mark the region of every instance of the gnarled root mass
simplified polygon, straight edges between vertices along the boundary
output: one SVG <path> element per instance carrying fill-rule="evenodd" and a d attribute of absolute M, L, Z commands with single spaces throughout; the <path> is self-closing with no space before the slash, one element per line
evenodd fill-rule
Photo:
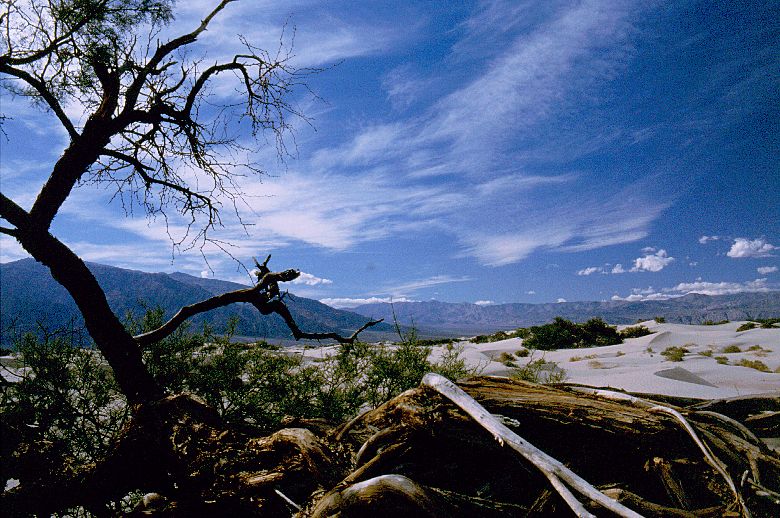
<path fill-rule="evenodd" d="M 22 479 L 19 487 L 3 493 L 0 506 L 12 514 L 48 513 L 79 505 L 93 510 L 134 490 L 148 493 L 136 510 L 137 515 L 182 516 L 206 515 L 327 517 L 438 516 L 567 516 L 614 515 L 567 481 L 567 472 L 626 508 L 625 516 L 739 516 L 772 517 L 780 514 L 780 457 L 756 437 L 766 435 L 767 417 L 780 410 L 780 398 L 765 398 L 755 405 L 762 419 L 729 402 L 698 404 L 692 409 L 673 407 L 681 416 L 599 394 L 488 377 L 460 381 L 459 388 L 486 409 L 485 419 L 502 425 L 489 431 L 442 393 L 424 384 L 339 427 L 328 428 L 320 422 L 298 422 L 265 438 L 227 428 L 206 405 L 188 396 L 173 396 L 147 406 L 136 414 L 117 445 L 101 464 L 80 470 L 49 470 L 45 477 Z M 542 453 L 522 455 L 501 430 L 507 430 Z M 722 469 L 715 469 L 680 418 L 686 422 Z M 554 484 L 544 467 L 563 465 Z M 722 419 L 713 412 L 741 409 Z"/>

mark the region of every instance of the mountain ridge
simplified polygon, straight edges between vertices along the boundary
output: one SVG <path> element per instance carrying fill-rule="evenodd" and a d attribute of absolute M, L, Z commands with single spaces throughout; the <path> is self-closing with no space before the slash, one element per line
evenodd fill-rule
<path fill-rule="evenodd" d="M 366 304 L 351 310 L 369 318 L 392 318 L 394 313 L 400 324 L 416 326 L 429 332 L 440 329 L 467 334 L 477 334 L 542 324 L 550 321 L 557 316 L 576 321 L 583 321 L 597 316 L 612 324 L 629 324 L 661 316 L 671 323 L 697 324 L 704 321 L 743 320 L 780 316 L 780 291 L 715 296 L 694 294 L 664 300 L 642 301 L 589 301 L 533 304 L 529 303 L 512 303 L 488 305 L 434 301 Z"/>
<path fill-rule="evenodd" d="M 0 264 L 0 291 L 2 295 L 0 307 L 0 325 L 3 345 L 8 345 L 16 334 L 37 330 L 39 322 L 49 329 L 58 329 L 73 323 L 83 327 L 83 322 L 76 306 L 65 289 L 52 278 L 47 268 L 32 259 L 23 260 Z M 168 319 L 182 307 L 225 292 L 249 287 L 228 281 L 201 278 L 178 272 L 172 274 L 143 272 L 94 263 L 87 263 L 103 289 L 113 311 L 122 319 L 129 311 L 138 316 L 142 315 L 146 308 L 160 306 Z M 224 332 L 226 323 L 233 316 L 239 317 L 236 336 L 251 340 L 270 339 L 293 340 L 293 336 L 280 316 L 274 315 L 262 316 L 252 305 L 243 303 L 216 309 L 190 319 L 190 329 L 199 330 L 206 322 L 218 333 Z M 366 318 L 353 312 L 332 308 L 315 300 L 288 294 L 284 298 L 299 327 L 304 331 L 317 332 L 336 332 L 348 336 L 366 322 Z M 392 336 L 393 327 L 383 322 L 364 333 L 366 338 L 387 338 Z"/>
<path fill-rule="evenodd" d="M 363 333 L 364 340 L 382 340 L 396 338 L 392 324 L 394 316 L 401 325 L 415 327 L 421 336 L 454 336 L 482 334 L 546 323 L 559 316 L 576 321 L 599 317 L 612 324 L 628 324 L 661 316 L 669 322 L 692 324 L 710 321 L 780 317 L 780 291 L 714 296 L 691 294 L 677 298 L 654 301 L 591 301 L 535 304 L 519 303 L 484 305 L 435 301 L 368 304 L 346 311 L 333 308 L 318 301 L 290 294 L 285 299 L 297 323 L 305 331 L 334 331 L 348 335 L 371 318 L 384 318 L 385 322 Z M 16 332 L 35 331 L 39 321 L 52 330 L 73 322 L 80 323 L 80 314 L 68 293 L 52 279 L 47 269 L 32 259 L 0 264 L 0 326 L 3 344 L 7 346 Z M 205 279 L 184 273 L 150 273 L 93 263 L 88 263 L 105 292 L 112 309 L 122 318 L 128 311 L 140 316 L 146 307 L 162 306 L 168 318 L 181 307 L 225 292 L 248 287 L 242 284 L 216 279 Z M 262 316 L 249 304 L 236 304 L 193 317 L 190 326 L 196 331 L 208 322 L 217 333 L 223 332 L 230 316 L 238 317 L 237 335 L 248 340 L 265 339 L 293 340 L 289 329 L 278 315 Z"/>

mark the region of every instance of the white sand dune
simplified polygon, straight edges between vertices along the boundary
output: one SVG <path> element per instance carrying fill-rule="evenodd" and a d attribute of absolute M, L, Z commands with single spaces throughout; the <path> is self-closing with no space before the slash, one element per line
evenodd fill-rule
<path fill-rule="evenodd" d="M 528 358 L 513 357 L 515 365 L 523 365 L 530 360 L 542 358 L 549 362 L 555 362 L 568 373 L 566 381 L 600 387 L 610 387 L 634 392 L 708 399 L 724 398 L 742 395 L 777 392 L 780 396 L 780 373 L 775 372 L 780 366 L 780 329 L 756 329 L 740 332 L 735 331 L 744 321 L 714 326 L 707 326 L 659 323 L 649 321 L 641 323 L 655 333 L 643 337 L 627 340 L 622 344 L 601 347 L 535 352 Z M 510 376 L 514 369 L 501 362 L 502 353 L 513 354 L 523 348 L 521 339 L 514 338 L 480 345 L 465 341 L 455 344 L 462 349 L 461 356 L 469 366 L 477 369 L 484 375 Z M 303 354 L 305 359 L 312 362 L 335 353 L 337 346 L 305 349 L 297 347 L 285 350 L 294 354 Z M 665 349 L 674 346 L 683 346 L 690 351 L 681 362 L 670 361 L 660 353 Z M 734 365 L 743 359 L 761 361 L 772 372 L 762 372 L 752 368 Z M 444 347 L 433 347 L 430 360 L 438 361 L 444 351 Z M 729 346 L 737 346 L 741 352 L 724 354 L 723 349 Z M 724 358 L 729 364 L 718 364 L 718 357 Z"/>
<path fill-rule="evenodd" d="M 555 362 L 568 373 L 567 381 L 601 387 L 619 388 L 627 391 L 709 399 L 722 398 L 750 394 L 780 392 L 780 373 L 775 372 L 780 366 L 780 329 L 756 329 L 740 332 L 735 331 L 744 321 L 714 326 L 706 326 L 658 323 L 649 320 L 642 323 L 655 334 L 626 340 L 623 344 L 582 349 L 570 349 L 535 353 L 534 358 L 544 357 L 546 361 Z M 487 344 L 464 344 L 469 358 L 497 360 L 503 351 L 512 354 L 522 348 L 521 339 L 510 339 Z M 681 362 L 670 361 L 659 353 L 672 346 L 684 347 L 690 351 Z M 481 373 L 492 375 L 506 375 L 512 371 L 498 361 L 490 361 Z M 773 372 L 762 372 L 752 368 L 734 365 L 743 359 L 761 361 Z M 741 352 L 728 354 L 722 351 L 729 346 L 737 346 Z M 529 358 L 516 358 L 515 363 L 522 366 Z M 729 364 L 719 364 L 716 357 L 724 357 Z"/>

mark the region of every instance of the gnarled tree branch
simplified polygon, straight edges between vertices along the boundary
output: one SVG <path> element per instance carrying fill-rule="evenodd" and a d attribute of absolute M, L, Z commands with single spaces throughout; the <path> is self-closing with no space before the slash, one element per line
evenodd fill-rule
<path fill-rule="evenodd" d="M 221 307 L 236 303 L 251 303 L 263 316 L 275 313 L 282 317 L 296 339 L 331 339 L 343 344 L 353 344 L 361 332 L 381 322 L 372 320 L 367 322 L 347 338 L 335 332 L 321 333 L 310 333 L 301 331 L 283 300 L 277 283 L 292 281 L 300 275 L 299 271 L 291 269 L 279 272 L 271 272 L 266 265 L 270 259 L 270 254 L 264 263 L 260 264 L 255 260 L 258 270 L 256 274 L 258 278 L 257 284 L 253 287 L 225 293 L 182 308 L 169 320 L 157 329 L 133 337 L 142 347 L 161 340 L 173 333 L 178 327 L 188 319 L 195 315 Z"/>

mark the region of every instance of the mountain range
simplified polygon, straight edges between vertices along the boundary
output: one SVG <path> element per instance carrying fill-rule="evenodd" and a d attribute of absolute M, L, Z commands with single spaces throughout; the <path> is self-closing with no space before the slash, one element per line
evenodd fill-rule
<path fill-rule="evenodd" d="M 83 325 L 79 311 L 67 291 L 52 278 L 47 268 L 32 259 L 23 259 L 18 261 L 0 264 L 0 324 L 2 331 L 2 345 L 7 346 L 14 335 L 37 329 L 39 323 L 50 329 L 57 329 L 73 323 Z M 234 282 L 195 277 L 184 273 L 149 273 L 93 263 L 87 264 L 105 292 L 111 309 L 122 318 L 129 312 L 141 317 L 146 308 L 162 307 L 167 319 L 182 307 L 225 292 L 248 287 Z M 223 332 L 227 321 L 233 316 L 239 318 L 235 335 L 248 340 L 266 339 L 293 340 L 291 333 L 279 315 L 263 316 L 250 304 L 234 304 L 192 317 L 190 327 L 194 331 L 201 330 L 204 323 L 209 323 L 217 333 Z M 312 332 L 337 332 L 348 335 L 368 321 L 365 317 L 350 311 L 338 310 L 314 300 L 289 294 L 284 299 L 301 330 Z M 362 335 L 365 339 L 382 339 L 394 337 L 394 327 L 382 322 Z"/>
<path fill-rule="evenodd" d="M 435 301 L 368 304 L 357 307 L 353 311 L 371 318 L 384 318 L 389 322 L 395 317 L 400 324 L 430 331 L 445 330 L 449 333 L 470 335 L 537 325 L 549 322 L 557 315 L 579 323 L 597 316 L 612 324 L 628 324 L 660 317 L 671 323 L 698 324 L 706 321 L 739 320 L 780 317 L 780 291 L 757 293 L 744 293 L 714 296 L 691 294 L 665 300 L 631 301 L 571 302 L 536 304 L 514 303 L 507 304 L 481 305 L 465 303 L 458 304 Z"/>
<path fill-rule="evenodd" d="M 486 305 L 432 301 L 372 304 L 360 306 L 350 311 L 338 310 L 314 300 L 289 294 L 285 299 L 301 330 L 323 332 L 334 331 L 348 335 L 371 318 L 385 318 L 384 322 L 365 332 L 362 337 L 367 340 L 397 339 L 392 322 L 395 317 L 402 326 L 415 326 L 421 336 L 455 336 L 480 334 L 547 323 L 557 316 L 580 322 L 597 316 L 612 324 L 627 324 L 662 316 L 669 322 L 696 324 L 704 321 L 739 320 L 780 317 L 780 291 L 714 296 L 692 294 L 666 300 L 633 302 L 627 301 L 573 302 L 538 304 L 519 303 Z M 0 264 L 0 324 L 2 345 L 6 347 L 17 333 L 37 330 L 40 323 L 50 330 L 81 322 L 80 314 L 70 296 L 50 275 L 48 269 L 32 259 Z M 226 292 L 247 287 L 238 283 L 197 277 L 182 273 L 148 273 L 93 263 L 87 264 L 103 288 L 112 309 L 120 318 L 130 312 L 140 317 L 147 307 L 162 307 L 168 318 L 183 306 Z M 291 332 L 278 315 L 262 316 L 249 304 L 236 304 L 193 317 L 190 325 L 193 330 L 200 330 L 204 323 L 209 323 L 217 333 L 223 332 L 230 317 L 238 317 L 236 335 L 247 340 L 272 339 L 284 342 L 292 340 Z"/>

